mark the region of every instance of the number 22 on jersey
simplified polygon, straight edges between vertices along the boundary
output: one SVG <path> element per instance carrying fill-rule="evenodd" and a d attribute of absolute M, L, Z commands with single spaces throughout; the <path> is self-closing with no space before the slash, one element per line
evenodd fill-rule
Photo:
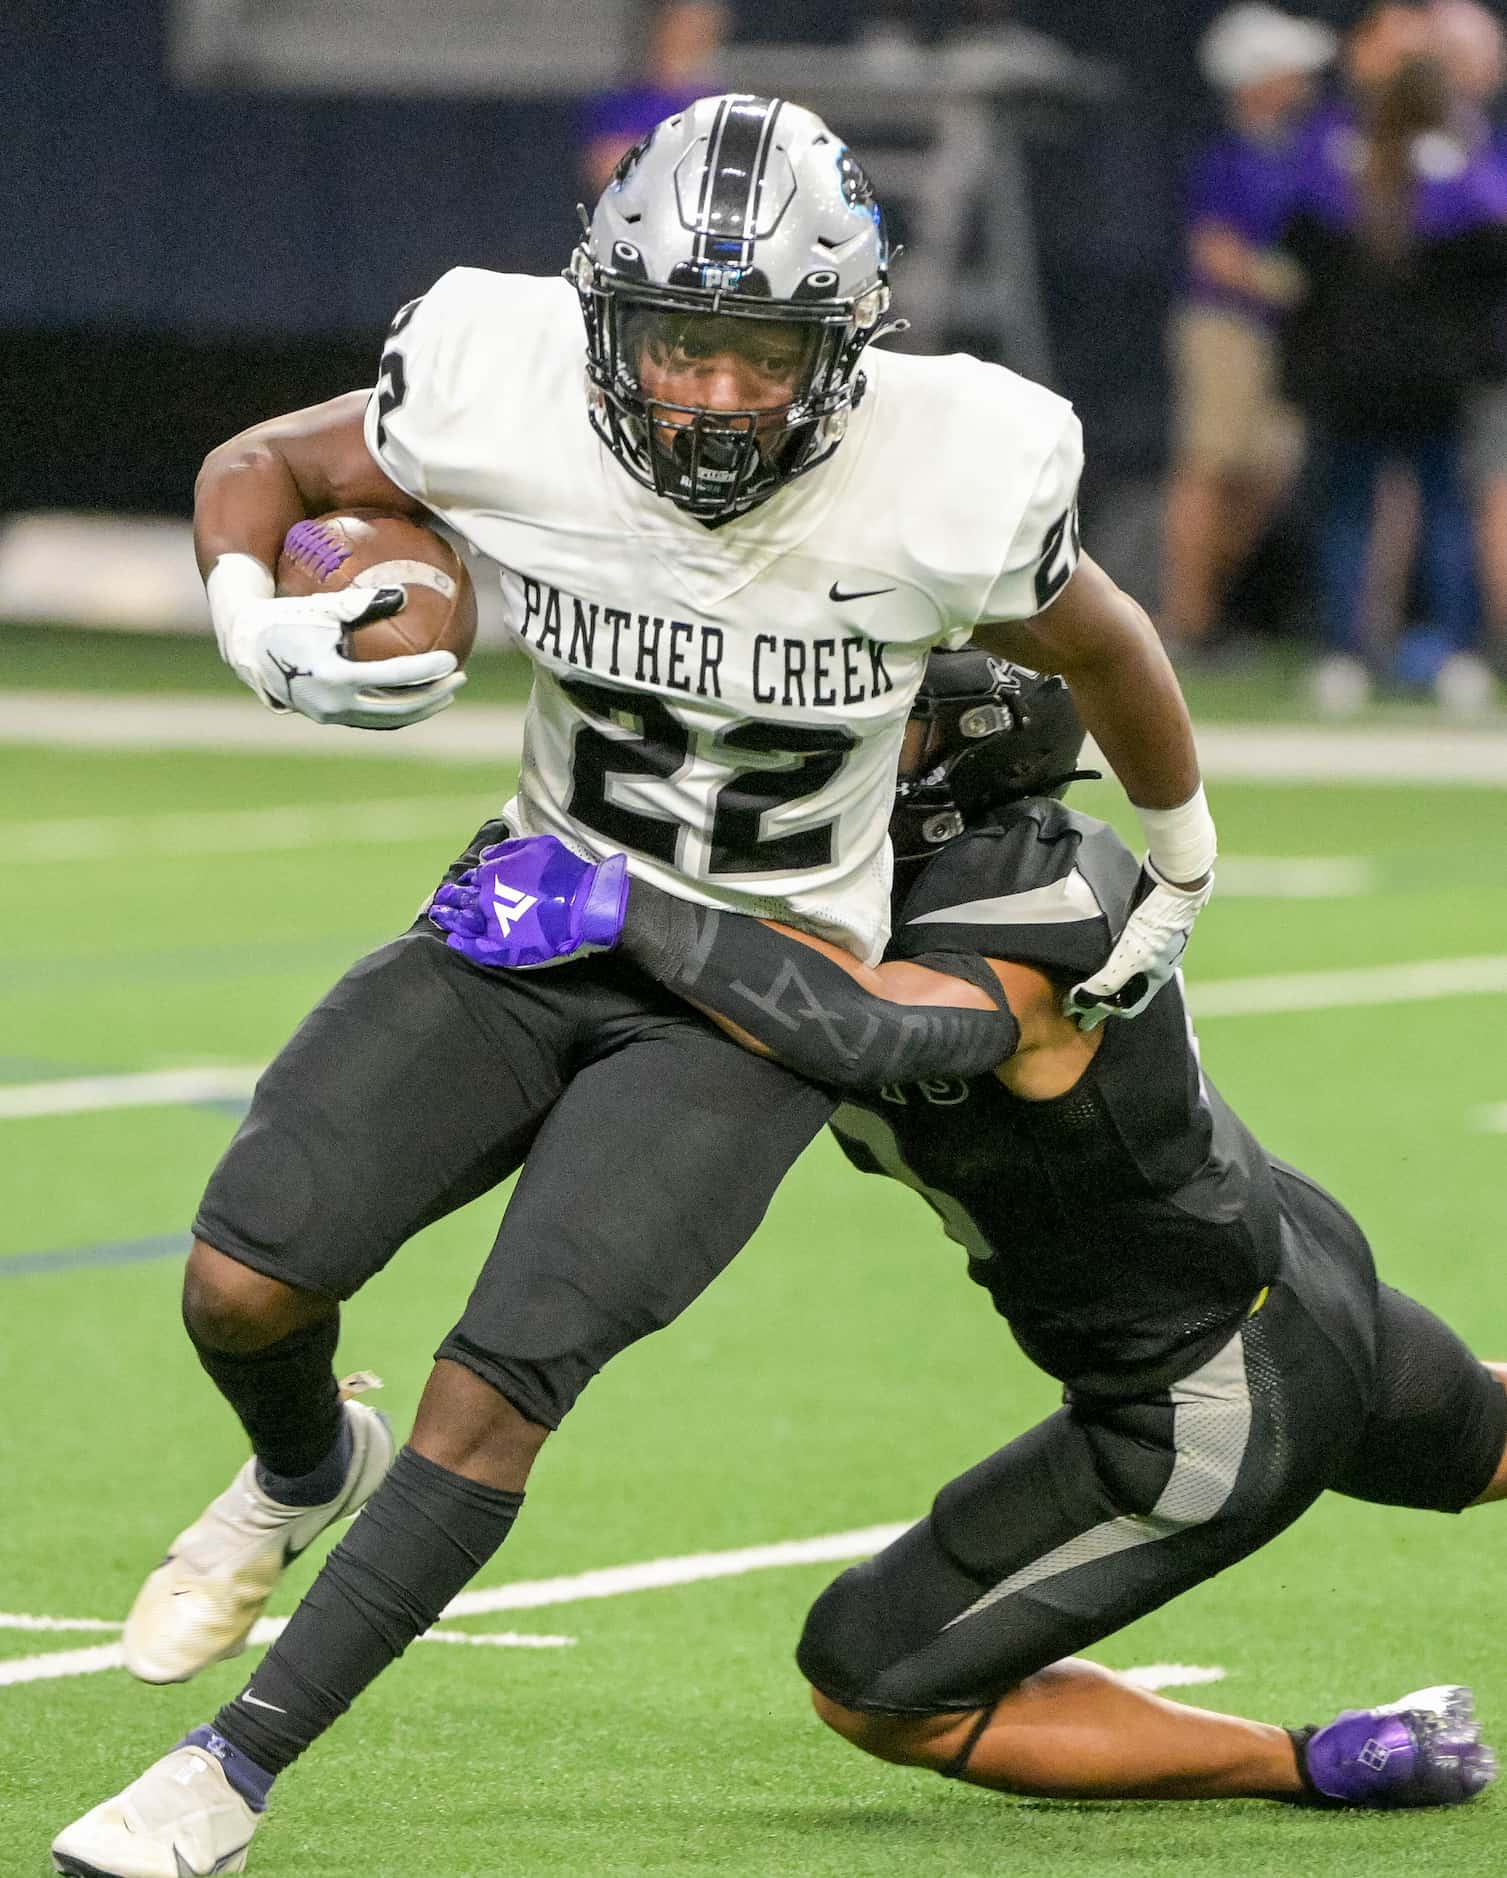
<path fill-rule="evenodd" d="M 830 865 L 833 853 L 833 820 L 782 834 L 764 833 L 765 816 L 824 789 L 837 775 L 857 739 L 846 727 L 792 726 L 750 721 L 719 732 L 712 752 L 725 763 L 733 753 L 766 754 L 780 763 L 736 767 L 716 791 L 710 833 L 709 876 L 783 874 Z M 612 799 L 609 780 L 615 775 L 674 780 L 692 757 L 692 734 L 662 699 L 575 677 L 559 680 L 563 692 L 596 723 L 584 723 L 575 735 L 568 814 L 614 844 L 674 867 L 683 824 L 674 818 L 626 806 Z M 615 733 L 599 726 L 623 724 L 630 726 Z"/>

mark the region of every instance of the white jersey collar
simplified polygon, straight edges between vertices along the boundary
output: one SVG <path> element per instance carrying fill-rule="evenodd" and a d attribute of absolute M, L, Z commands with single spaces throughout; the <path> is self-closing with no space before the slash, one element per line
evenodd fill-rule
<path fill-rule="evenodd" d="M 637 542 L 655 557 L 694 607 L 710 610 L 744 588 L 776 561 L 806 541 L 830 514 L 852 477 L 870 426 L 878 391 L 871 378 L 868 391 L 852 415 L 848 433 L 832 456 L 824 463 L 790 483 L 745 516 L 712 530 L 637 482 L 612 458 L 605 445 L 598 444 L 601 470 L 611 506 L 632 530 Z"/>

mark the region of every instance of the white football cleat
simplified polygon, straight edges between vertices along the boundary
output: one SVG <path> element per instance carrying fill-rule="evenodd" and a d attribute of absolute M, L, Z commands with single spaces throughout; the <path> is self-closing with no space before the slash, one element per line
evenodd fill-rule
<path fill-rule="evenodd" d="M 137 1595 L 121 1637 L 126 1668 L 139 1679 L 157 1685 L 185 1681 L 210 1665 L 239 1654 L 284 1569 L 329 1525 L 358 1511 L 382 1480 L 393 1459 L 394 1443 L 386 1418 L 363 1404 L 346 1399 L 343 1409 L 352 1433 L 352 1452 L 341 1491 L 330 1501 L 310 1507 L 287 1507 L 269 1498 L 257 1484 L 255 1459 L 250 1459 L 195 1523 L 179 1534 Z"/>
<path fill-rule="evenodd" d="M 260 1817 L 229 1783 L 219 1761 L 202 1748 L 179 1747 L 158 1761 L 119 1794 L 92 1809 L 58 1835 L 51 1846 L 53 1871 L 77 1878 L 205 1878 L 209 1874 L 243 1872 L 248 1846 Z"/>

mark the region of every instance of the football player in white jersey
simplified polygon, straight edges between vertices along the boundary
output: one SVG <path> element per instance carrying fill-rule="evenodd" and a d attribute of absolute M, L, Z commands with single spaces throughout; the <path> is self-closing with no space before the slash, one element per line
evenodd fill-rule
<path fill-rule="evenodd" d="M 872 961 L 885 941 L 890 865 L 886 829 L 899 744 L 929 650 L 975 641 L 1063 676 L 1147 826 L 1147 889 L 1109 958 L 1072 993 L 1083 1024 L 1137 1012 L 1171 972 L 1209 888 L 1215 846 L 1183 702 L 1145 614 L 1078 550 L 1079 427 L 1067 403 L 997 366 L 871 350 L 889 315 L 888 247 L 864 171 L 819 118 L 779 99 L 706 98 L 662 125 L 618 167 L 563 281 L 455 270 L 396 318 L 374 389 L 260 425 L 210 454 L 197 487 L 196 539 L 223 654 L 266 704 L 326 723 L 393 729 L 446 708 L 462 680 L 444 652 L 359 665 L 340 656 L 341 633 L 401 604 L 400 592 L 279 599 L 271 575 L 286 530 L 306 516 L 353 505 L 437 515 L 498 567 L 510 626 L 536 667 L 519 791 L 465 857 L 506 833 L 549 833 L 689 901 L 787 920 Z M 253 1457 L 147 1578 L 125 1627 L 126 1664 L 146 1681 L 175 1682 L 241 1650 L 284 1564 L 333 1521 L 364 1507 L 244 1693 L 118 1795 L 67 1828 L 52 1847 L 58 1871 L 135 1878 L 239 1869 L 272 1782 L 429 1623 L 507 1536 L 537 1449 L 613 1353 L 675 1317 L 740 1249 L 786 1169 L 828 1115 L 828 1094 L 736 1046 L 613 955 L 542 973 L 485 975 L 423 922 L 348 972 L 276 1059 L 203 1198 L 185 1280 L 184 1319 L 201 1362 L 246 1429 Z M 418 1229 L 497 1184 L 527 1161 L 467 1309 L 440 1349 L 410 1442 L 395 1459 L 384 1421 L 335 1385 L 338 1307 Z M 958 1010 L 961 1027 L 1000 1015 Z"/>

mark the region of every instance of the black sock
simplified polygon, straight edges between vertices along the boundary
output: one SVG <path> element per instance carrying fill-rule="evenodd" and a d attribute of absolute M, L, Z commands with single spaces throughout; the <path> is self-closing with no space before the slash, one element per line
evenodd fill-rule
<path fill-rule="evenodd" d="M 372 1679 L 428 1627 L 506 1538 L 524 1497 L 464 1479 L 404 1446 L 384 1482 L 338 1544 L 243 1694 L 220 1710 L 212 1727 L 259 1767 L 277 1775 L 342 1714 Z"/>
<path fill-rule="evenodd" d="M 330 1455 L 340 1437 L 343 1421 L 333 1363 L 339 1332 L 338 1316 L 332 1312 L 328 1318 L 295 1332 L 262 1351 L 245 1356 L 208 1348 L 186 1327 L 202 1366 L 240 1419 L 259 1461 L 270 1475 L 296 1479 L 314 1473 Z"/>
<path fill-rule="evenodd" d="M 256 1466 L 257 1484 L 267 1496 L 283 1506 L 312 1507 L 334 1499 L 341 1491 L 349 1467 L 354 1441 L 350 1418 L 342 1418 L 336 1442 L 324 1459 L 309 1473 L 293 1476 L 275 1474 L 258 1459 Z"/>
<path fill-rule="evenodd" d="M 1320 1790 L 1314 1783 L 1309 1770 L 1307 1759 L 1308 1744 L 1320 1730 L 1315 1724 L 1302 1727 L 1285 1729 L 1294 1749 L 1297 1770 L 1302 1786 L 1301 1793 L 1283 1797 L 1288 1803 L 1317 1808 L 1333 1808 L 1340 1804 Z"/>

